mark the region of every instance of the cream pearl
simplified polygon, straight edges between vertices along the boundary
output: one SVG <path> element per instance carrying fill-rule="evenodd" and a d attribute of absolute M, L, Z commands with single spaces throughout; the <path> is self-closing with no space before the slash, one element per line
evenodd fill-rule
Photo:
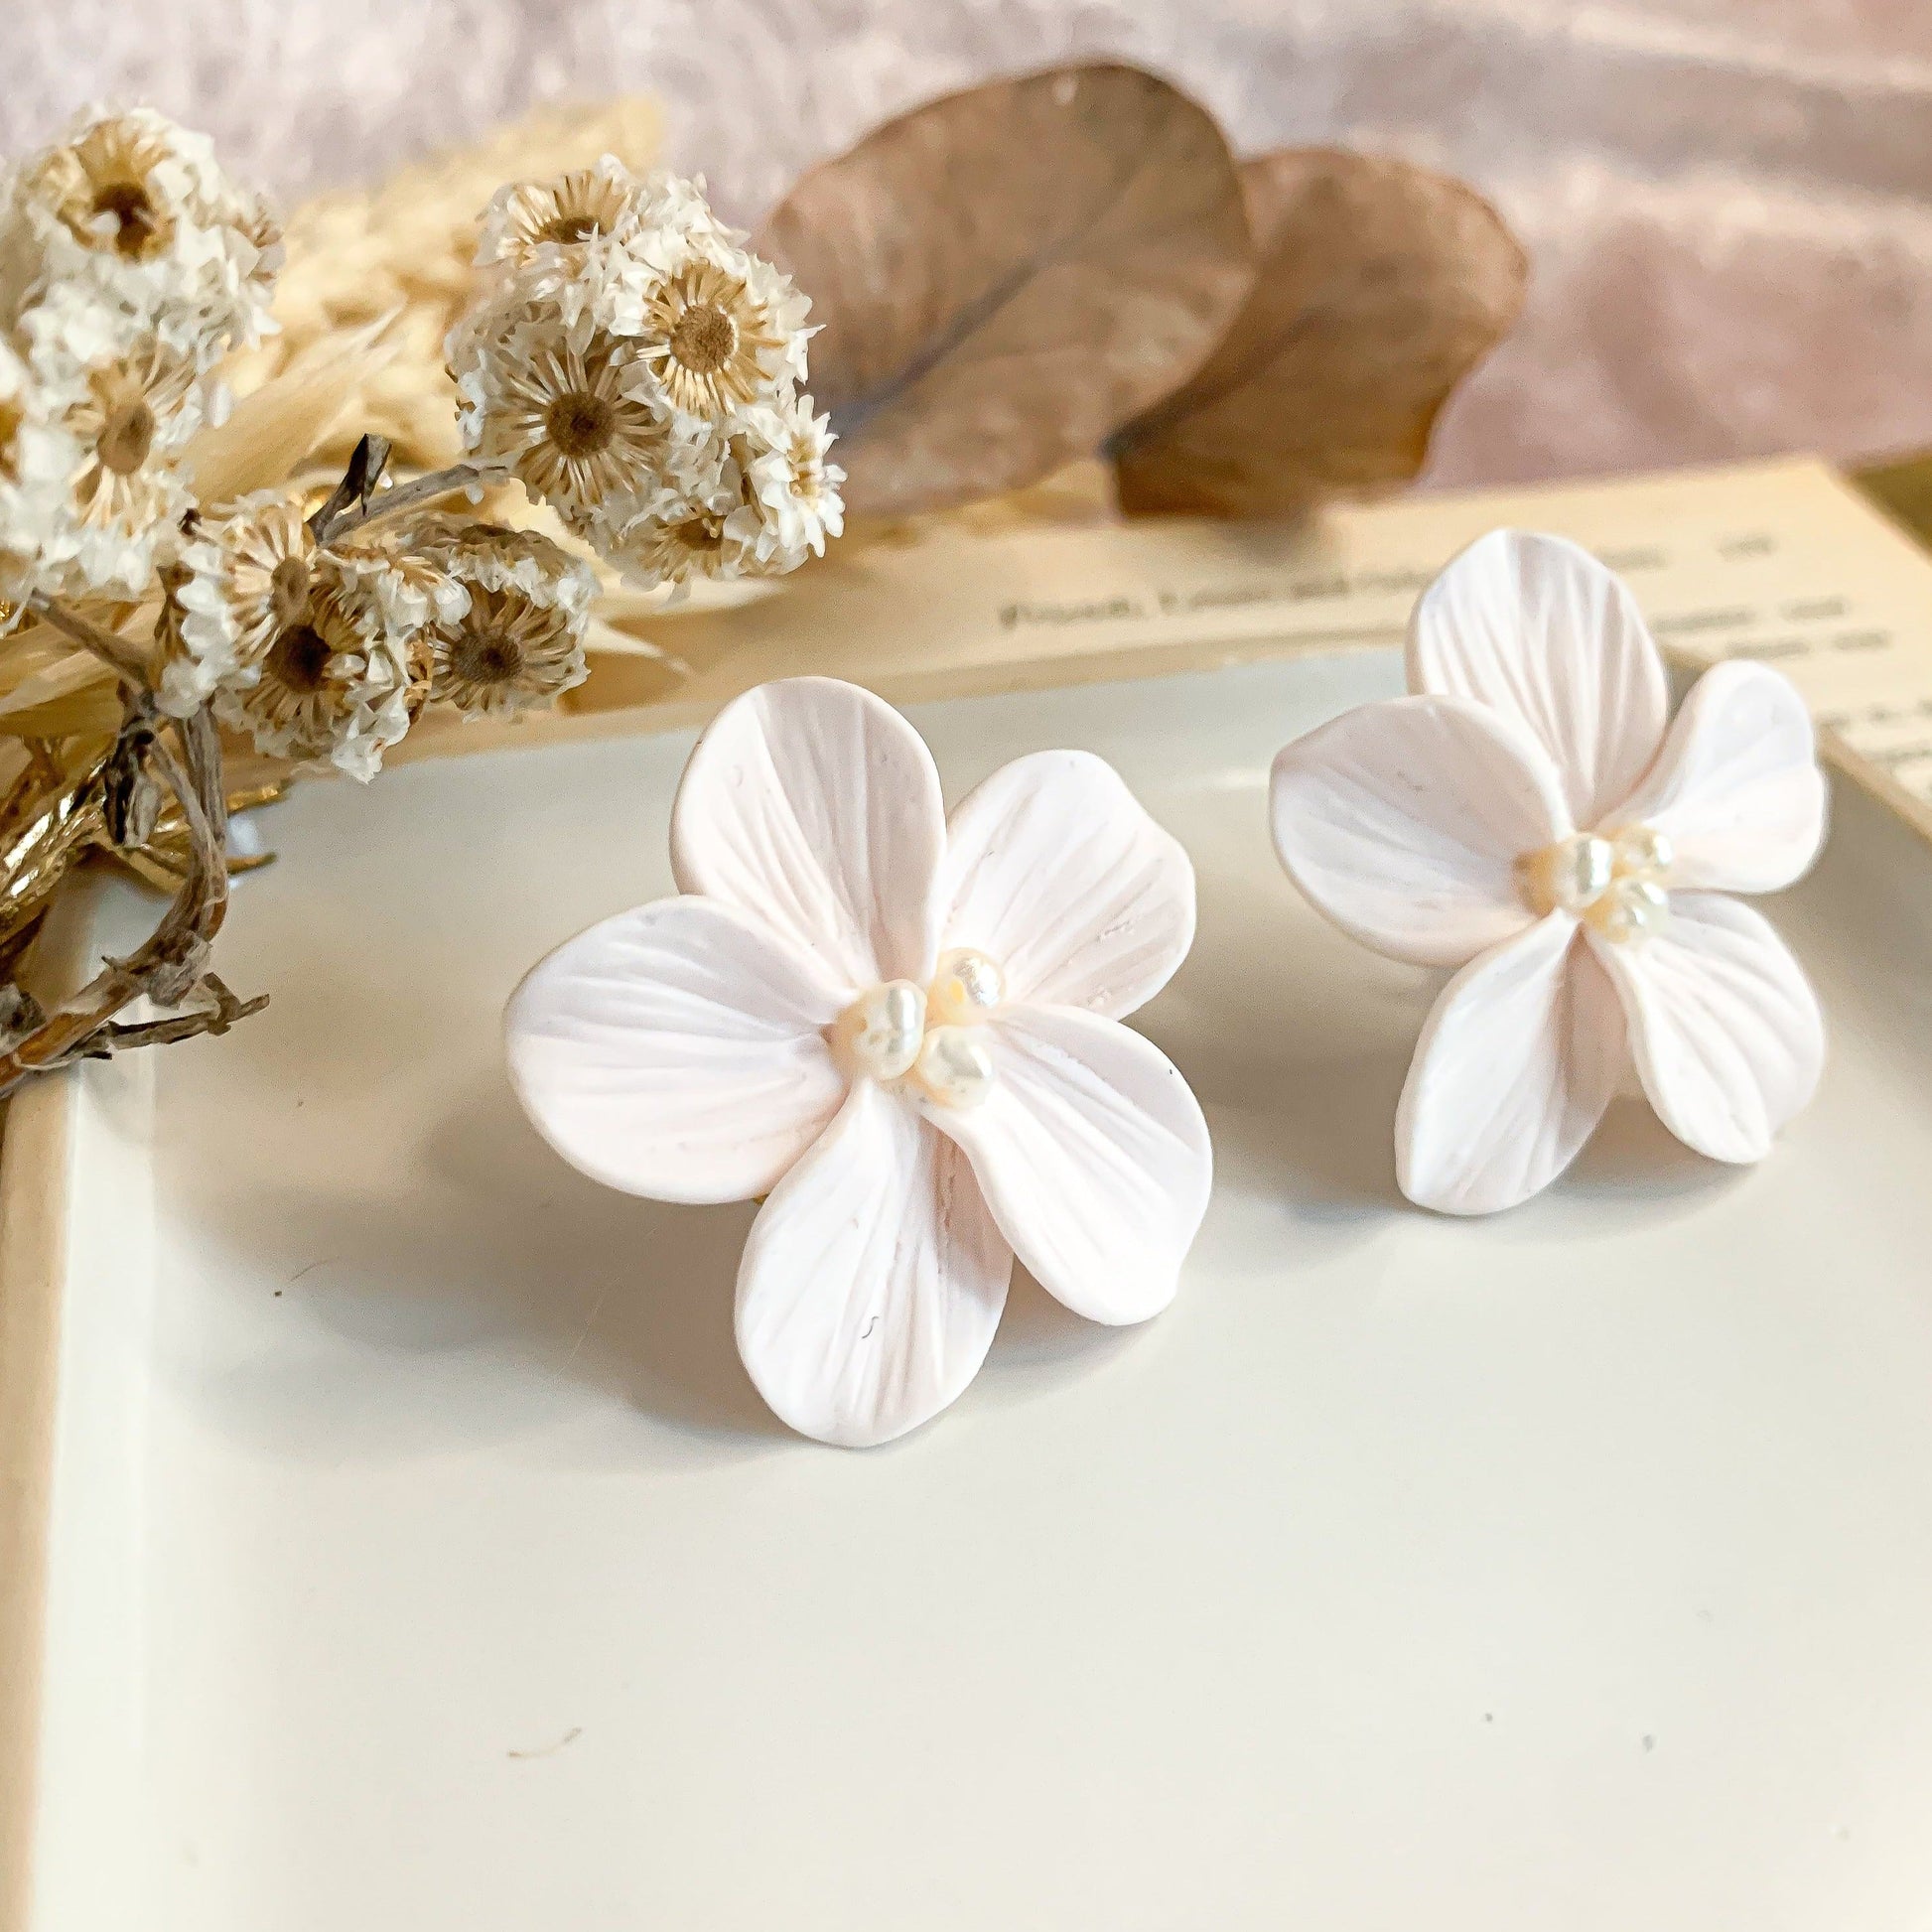
<path fill-rule="evenodd" d="M 970 1025 L 982 1020 L 999 1007 L 1005 996 L 1004 978 L 997 964 L 984 954 L 969 948 L 952 949 L 941 957 L 928 997 L 928 1012 L 932 1024 L 944 1026 Z"/>
<path fill-rule="evenodd" d="M 1669 900 L 1662 881 L 1674 857 L 1669 838 L 1652 827 L 1638 823 L 1606 835 L 1581 832 L 1519 860 L 1518 875 L 1524 900 L 1540 915 L 1562 908 L 1584 919 L 1602 937 L 1616 941 L 1637 940 L 1657 930 L 1668 918 Z"/>
<path fill-rule="evenodd" d="M 842 1024 L 857 1068 L 879 1082 L 898 1079 L 910 1070 L 919 1056 L 924 1029 L 925 997 L 920 987 L 909 981 L 891 981 L 873 988 L 849 1009 Z"/>
<path fill-rule="evenodd" d="M 990 1048 L 973 1029 L 955 1026 L 938 1026 L 928 1031 L 917 1056 L 914 1077 L 933 1101 L 944 1107 L 965 1108 L 980 1104 L 990 1091 L 996 1075 Z"/>
<path fill-rule="evenodd" d="M 1606 891 L 1613 877 L 1615 853 L 1609 841 L 1590 834 L 1578 834 L 1528 856 L 1519 866 L 1525 897 L 1533 909 L 1544 914 L 1559 908 L 1580 913 Z"/>
<path fill-rule="evenodd" d="M 1587 910 L 1585 917 L 1593 928 L 1612 941 L 1628 941 L 1646 937 L 1660 928 L 1669 915 L 1668 893 L 1653 880 L 1640 877 L 1622 877 Z"/>
<path fill-rule="evenodd" d="M 1613 836 L 1614 870 L 1619 877 L 1647 877 L 1658 879 L 1668 871 L 1674 860 L 1674 851 L 1669 837 L 1652 827 L 1640 824 L 1621 829 Z"/>

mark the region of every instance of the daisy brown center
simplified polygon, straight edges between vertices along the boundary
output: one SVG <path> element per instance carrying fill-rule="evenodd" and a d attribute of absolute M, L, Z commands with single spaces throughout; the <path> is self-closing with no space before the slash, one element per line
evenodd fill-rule
<path fill-rule="evenodd" d="M 112 242 L 116 251 L 126 258 L 138 260 L 154 252 L 166 240 L 165 223 L 144 183 L 133 178 L 103 182 L 95 191 L 92 204 L 93 214 L 109 216 L 116 224 Z"/>
<path fill-rule="evenodd" d="M 539 242 L 571 244 L 583 241 L 599 231 L 599 224 L 589 212 L 581 210 L 560 212 L 545 222 L 537 229 L 536 238 Z"/>
<path fill-rule="evenodd" d="M 669 533 L 681 547 L 694 552 L 715 552 L 722 549 L 724 541 L 723 520 L 717 516 L 702 512 L 669 526 Z"/>
<path fill-rule="evenodd" d="M 127 398 L 108 411 L 96 443 L 96 453 L 103 468 L 118 476 L 129 476 L 140 470 L 150 455 L 157 426 L 155 413 L 144 396 L 135 395 Z"/>
<path fill-rule="evenodd" d="M 581 459 L 597 455 L 609 447 L 617 431 L 618 415 L 611 403 L 591 392 L 578 390 L 564 393 L 551 402 L 544 417 L 548 439 L 567 458 Z"/>
<path fill-rule="evenodd" d="M 284 629 L 269 653 L 266 666 L 269 675 L 292 692 L 305 697 L 319 692 L 326 682 L 329 662 L 334 653 L 327 639 L 311 624 L 303 622 Z"/>
<path fill-rule="evenodd" d="M 713 303 L 699 303 L 685 309 L 672 331 L 668 342 L 671 354 L 685 368 L 699 375 L 712 374 L 729 363 L 738 345 L 738 329 L 731 316 Z"/>
<path fill-rule="evenodd" d="M 451 649 L 451 668 L 460 679 L 483 685 L 505 685 L 516 681 L 523 669 L 523 651 L 514 638 L 499 629 L 465 631 Z"/>

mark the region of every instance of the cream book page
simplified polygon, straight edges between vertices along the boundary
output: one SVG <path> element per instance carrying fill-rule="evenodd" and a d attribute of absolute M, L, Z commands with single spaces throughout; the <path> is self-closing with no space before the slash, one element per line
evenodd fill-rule
<path fill-rule="evenodd" d="M 1400 644 L 1416 595 L 1455 551 L 1494 526 L 1510 524 L 1562 532 L 1589 548 L 1628 580 L 1664 647 L 1683 663 L 1746 654 L 1774 664 L 1801 688 L 1824 732 L 1827 754 L 1932 836 L 1932 558 L 1822 462 L 1794 459 L 1648 478 L 1406 498 L 1381 505 L 1335 508 L 1300 528 L 1181 518 L 984 532 L 939 521 L 899 540 L 835 544 L 829 557 L 760 599 L 734 609 L 666 614 L 657 638 L 695 669 L 675 704 L 652 707 L 655 723 L 683 725 L 757 682 L 808 670 L 852 678 L 897 701 L 1150 674 L 1298 651 Z M 604 659 L 565 731 L 610 728 L 640 693 L 632 663 Z M 434 749 L 499 743 L 495 733 L 457 729 Z"/>

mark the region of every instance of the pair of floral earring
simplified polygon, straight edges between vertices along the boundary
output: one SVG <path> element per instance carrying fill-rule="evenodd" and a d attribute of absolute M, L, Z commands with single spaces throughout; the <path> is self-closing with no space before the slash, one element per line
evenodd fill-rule
<path fill-rule="evenodd" d="M 1033 754 L 1002 767 L 946 815 L 931 754 L 900 715 L 859 687 L 812 676 L 760 686 L 724 709 L 694 749 L 673 807 L 670 848 L 679 894 L 594 925 L 539 963 L 506 1012 L 509 1072 L 529 1116 L 564 1159 L 613 1187 L 685 1204 L 763 1197 L 739 1269 L 735 1326 L 746 1369 L 776 1416 L 803 1435 L 850 1447 L 885 1443 L 927 1421 L 960 1395 L 989 1351 L 1016 1256 L 1067 1308 L 1100 1323 L 1138 1323 L 1170 1303 L 1211 1193 L 1210 1133 L 1181 1072 L 1123 1021 L 1169 982 L 1192 942 L 1195 887 L 1188 857 L 1100 759 L 1077 750 Z M 1289 746 L 1275 762 L 1270 809 L 1282 863 L 1312 905 L 1356 939 L 1398 959 L 1453 971 L 1425 1024 L 1395 1120 L 1398 1182 L 1413 1202 L 1451 1214 L 1481 1214 L 1525 1201 L 1567 1168 L 1631 1070 L 1669 1130 L 1717 1161 L 1755 1162 L 1816 1088 L 1825 1049 L 1817 997 L 1768 922 L 1729 895 L 1774 892 L 1805 872 L 1823 840 L 1827 796 L 1807 713 L 1788 681 L 1748 661 L 1709 670 L 1669 725 L 1664 666 L 1631 597 L 1616 577 L 1567 540 L 1502 530 L 1466 549 L 1418 600 L 1408 649 L 1410 696 L 1359 707 Z"/>

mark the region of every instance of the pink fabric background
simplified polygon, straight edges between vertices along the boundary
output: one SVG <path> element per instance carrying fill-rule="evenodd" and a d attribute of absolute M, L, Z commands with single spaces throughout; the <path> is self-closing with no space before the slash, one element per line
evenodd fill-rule
<path fill-rule="evenodd" d="M 289 199 L 321 185 L 363 179 L 543 98 L 651 87 L 669 104 L 674 161 L 706 174 L 723 205 L 753 217 L 799 169 L 897 108 L 967 80 L 1079 55 L 1119 55 L 1165 70 L 1212 106 L 1241 148 L 1335 140 L 1399 153 L 1463 174 L 1491 194 L 1533 248 L 1532 305 L 1518 333 L 1459 397 L 1442 428 L 1432 475 L 1441 483 L 1600 473 L 1803 447 L 1850 459 L 1932 443 L 1932 0 L 49 0 L 8 6 L 2 132 L 8 149 L 46 137 L 83 99 L 146 99 L 216 134 L 235 163 Z"/>

